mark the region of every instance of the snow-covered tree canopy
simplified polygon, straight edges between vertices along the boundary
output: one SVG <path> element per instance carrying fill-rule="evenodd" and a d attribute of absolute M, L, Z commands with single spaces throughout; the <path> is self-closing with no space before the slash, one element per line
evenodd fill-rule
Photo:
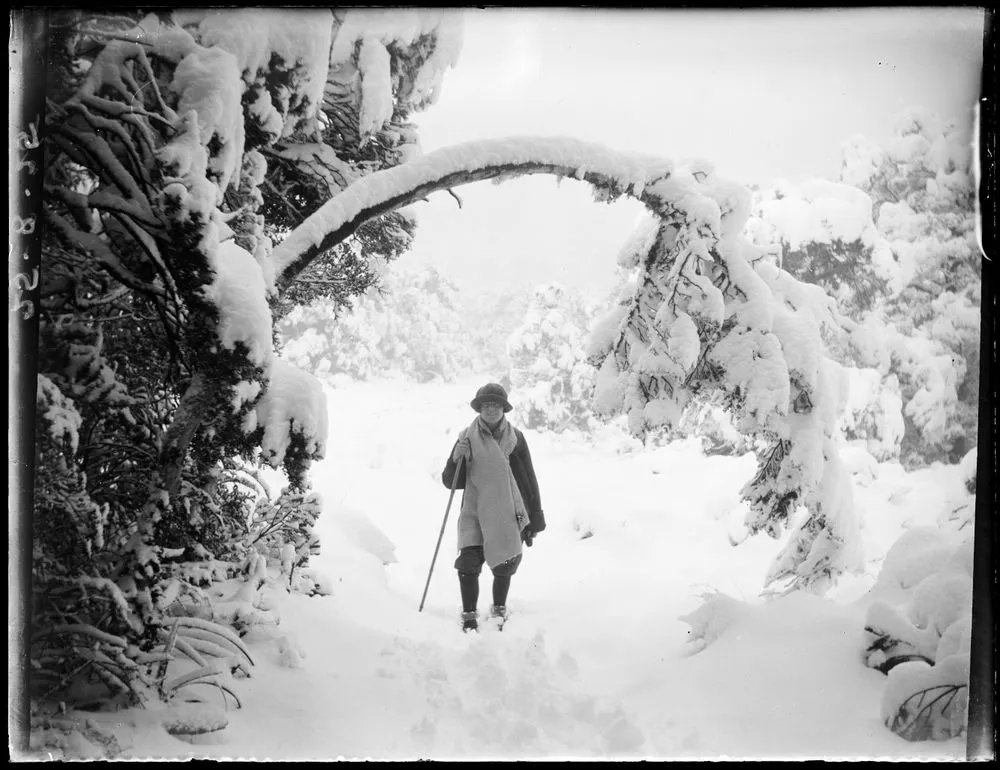
<path fill-rule="evenodd" d="M 337 115 L 338 144 L 345 145 L 347 133 L 364 146 L 394 118 L 432 100 L 445 68 L 454 63 L 460 41 L 453 14 L 408 12 L 386 16 L 324 10 L 201 10 L 147 15 L 129 27 L 127 15 L 114 28 L 102 17 L 77 21 L 61 53 L 78 86 L 49 116 L 53 162 L 48 181 L 46 217 L 61 254 L 88 253 L 91 267 L 136 295 L 162 320 L 172 364 L 191 380 L 187 398 L 192 418 L 166 437 L 163 454 L 169 460 L 167 488 L 176 492 L 178 461 L 193 436 L 188 429 L 215 407 L 220 420 L 234 412 L 245 430 L 257 428 L 248 410 L 267 382 L 271 364 L 270 245 L 262 213 L 268 189 L 287 199 L 288 190 L 275 188 L 273 169 L 288 170 L 289 158 L 300 164 L 303 174 L 326 185 L 317 195 L 323 199 L 389 159 L 342 162 L 328 140 L 330 114 Z M 53 306 L 81 290 L 71 256 L 47 265 L 47 293 Z M 414 134 L 396 132 L 394 163 L 416 153 Z M 336 179 L 316 170 L 326 162 L 343 172 Z"/>
<path fill-rule="evenodd" d="M 899 117 L 893 138 L 884 149 L 858 137 L 844 146 L 841 179 L 870 195 L 879 234 L 888 244 L 893 258 L 893 272 L 884 309 L 885 327 L 867 329 L 865 345 L 869 359 L 868 365 L 897 374 L 903 397 L 906 428 L 902 446 L 903 460 L 913 464 L 938 460 L 959 461 L 977 440 L 981 284 L 981 253 L 976 240 L 976 197 L 973 176 L 973 143 L 969 129 L 934 119 L 918 110 L 908 110 Z"/>
<path fill-rule="evenodd" d="M 820 286 L 837 300 L 842 312 L 857 315 L 858 311 L 869 310 L 885 291 L 885 286 L 895 273 L 891 250 L 887 241 L 880 236 L 872 219 L 872 200 L 862 190 L 847 184 L 814 179 L 798 187 L 782 179 L 771 188 L 760 191 L 756 197 L 753 214 L 748 225 L 748 233 L 752 241 L 761 245 L 781 244 L 781 267 L 800 279 Z"/>
<path fill-rule="evenodd" d="M 594 312 L 576 293 L 559 283 L 548 283 L 535 288 L 522 323 L 512 331 L 506 342 L 507 356 L 510 362 L 506 378 L 511 394 L 517 400 L 520 422 L 527 428 L 560 432 L 569 429 L 586 432 L 593 428 L 592 399 L 596 370 L 586 361 L 585 340 Z"/>
<path fill-rule="evenodd" d="M 410 378 L 422 382 L 447 380 L 468 369 L 473 351 L 467 328 L 460 317 L 458 290 L 431 265 L 417 270 L 400 269 L 405 265 L 393 265 L 380 280 L 378 289 L 370 289 L 354 301 L 349 309 L 339 307 L 329 300 L 321 300 L 293 309 L 278 326 L 284 343 L 281 357 L 325 380 L 341 375 L 362 379 L 388 374 Z"/>

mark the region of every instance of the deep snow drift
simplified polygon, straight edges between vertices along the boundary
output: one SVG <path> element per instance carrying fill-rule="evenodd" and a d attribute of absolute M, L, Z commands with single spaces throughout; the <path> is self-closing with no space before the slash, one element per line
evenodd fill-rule
<path fill-rule="evenodd" d="M 184 742 L 165 733 L 157 709 L 94 716 L 94 723 L 116 737 L 125 757 L 219 757 L 287 760 L 337 758 L 825 758 L 965 758 L 965 740 L 908 743 L 883 726 L 878 709 L 888 678 L 862 664 L 863 625 L 870 589 L 883 556 L 904 529 L 935 523 L 941 510 L 961 497 L 957 470 L 939 466 L 908 474 L 895 464 L 862 467 L 855 477 L 856 503 L 863 519 L 868 574 L 843 582 L 829 600 L 801 593 L 766 601 L 759 597 L 767 567 L 781 543 L 757 536 L 734 548 L 728 538 L 739 529 L 738 490 L 755 468 L 754 457 L 704 457 L 695 441 L 650 450 L 609 427 L 590 444 L 575 434 L 526 433 L 536 467 L 548 528 L 527 551 L 508 598 L 512 615 L 502 634 L 487 625 L 480 634 L 461 634 L 454 561 L 458 494 L 453 505 L 424 609 L 417 611 L 448 497 L 439 475 L 456 433 L 473 417 L 468 401 L 486 377 L 445 384 L 343 380 L 327 391 L 330 428 L 329 456 L 311 474 L 325 505 L 318 526 L 323 548 L 310 567 L 330 595 L 289 594 L 276 566 L 258 604 L 281 622 L 256 626 L 245 639 L 257 662 L 252 677 L 234 683 L 244 707 L 227 711 L 228 728 Z M 489 578 L 483 575 L 479 610 L 489 607 Z M 233 594 L 233 585 L 218 586 L 220 603 Z"/>

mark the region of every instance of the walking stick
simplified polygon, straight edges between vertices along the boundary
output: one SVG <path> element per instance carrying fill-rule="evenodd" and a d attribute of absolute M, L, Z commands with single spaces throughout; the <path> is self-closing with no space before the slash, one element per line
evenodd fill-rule
<path fill-rule="evenodd" d="M 465 459 L 464 456 L 458 460 L 453 478 L 449 497 L 442 525 L 434 552 L 427 580 L 419 607 L 418 612 L 422 611 L 436 560 L 447 522 L 450 509 L 455 492 L 460 472 Z"/>

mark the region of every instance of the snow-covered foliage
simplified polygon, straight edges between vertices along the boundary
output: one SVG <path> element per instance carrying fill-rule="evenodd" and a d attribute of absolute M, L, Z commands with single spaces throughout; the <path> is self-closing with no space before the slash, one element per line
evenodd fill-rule
<path fill-rule="evenodd" d="M 911 305 L 905 315 L 899 302 L 891 303 L 886 313 L 890 320 L 886 325 L 868 324 L 866 340 L 854 334 L 855 350 L 863 351 L 862 364 L 896 378 L 902 398 L 902 412 L 905 430 L 901 446 L 902 459 L 910 465 L 938 460 L 957 461 L 976 440 L 978 420 L 979 341 L 979 309 L 966 299 L 961 300 L 961 308 L 944 300 L 934 301 L 926 313 L 934 314 L 917 327 L 907 316 L 919 317 L 924 311 Z M 966 291 L 978 293 L 978 286 L 973 290 L 970 284 Z"/>
<path fill-rule="evenodd" d="M 406 9 L 390 14 L 370 9 L 351 9 L 343 13 L 343 20 L 330 53 L 330 65 L 336 76 L 333 80 L 339 84 L 351 79 L 361 84 L 358 102 L 360 134 L 366 137 L 379 130 L 393 117 L 394 99 L 403 99 L 417 109 L 431 105 L 437 98 L 443 73 L 457 61 L 462 41 L 460 15 L 447 11 L 428 12 Z M 394 79 L 390 66 L 392 49 L 413 50 L 409 55 L 422 61 L 415 74 L 400 87 L 401 77 L 397 74 Z"/>
<path fill-rule="evenodd" d="M 354 180 L 419 153 L 408 115 L 431 101 L 460 48 L 460 17 L 448 12 L 408 11 L 404 14 L 322 9 L 203 9 L 165 11 L 61 12 L 54 18 L 44 143 L 46 157 L 39 349 L 38 424 L 39 475 L 34 506 L 36 616 L 36 697 L 78 700 L 172 698 L 185 675 L 225 685 L 213 661 L 201 661 L 202 674 L 149 667 L 149 655 L 172 656 L 173 637 L 162 639 L 165 612 L 204 613 L 201 579 L 223 577 L 251 551 L 249 521 L 262 494 L 254 474 L 263 463 L 282 468 L 293 490 L 276 509 L 308 525 L 319 509 L 308 497 L 308 467 L 326 451 L 325 395 L 316 379 L 274 355 L 275 310 L 282 310 L 271 253 L 273 241 Z M 350 287 L 364 285 L 364 271 L 349 272 L 371 254 L 395 255 L 408 242 L 413 223 L 401 214 L 367 228 L 330 259 L 346 265 Z M 300 532 L 285 527 L 271 557 L 288 562 L 287 544 L 299 548 Z M 86 630 L 53 631 L 70 616 Z"/>
<path fill-rule="evenodd" d="M 958 461 L 976 439 L 979 351 L 979 253 L 976 246 L 970 136 L 952 125 L 943 125 L 913 109 L 899 116 L 895 137 L 884 150 L 859 137 L 844 145 L 840 182 L 813 180 L 797 188 L 783 180 L 759 194 L 747 233 L 755 243 L 781 242 L 781 266 L 799 279 L 820 285 L 836 298 L 848 335 L 832 335 L 828 340 L 831 356 L 847 367 L 878 370 L 884 392 L 901 394 L 901 418 L 896 418 L 895 396 L 858 413 L 858 399 L 871 391 L 858 376 L 852 376 L 854 423 L 865 423 L 864 438 L 879 443 L 878 453 L 897 452 L 908 465 L 936 460 Z M 850 439 L 859 437 L 848 421 L 844 424 Z"/>
<path fill-rule="evenodd" d="M 966 727 L 971 646 L 972 608 L 973 537 L 970 531 L 955 535 L 927 527 L 912 529 L 903 534 L 886 555 L 865 620 L 865 664 L 889 675 L 881 706 L 883 721 L 895 732 L 909 740 L 947 739 L 962 734 Z"/>
<path fill-rule="evenodd" d="M 478 372 L 497 372 L 493 378 L 499 382 L 502 378 L 500 373 L 508 371 L 510 364 L 507 349 L 507 342 L 511 335 L 523 322 L 534 295 L 526 290 L 505 292 L 497 294 L 471 294 L 463 303 L 461 312 L 464 325 L 468 332 L 472 351 L 472 367 Z"/>
<path fill-rule="evenodd" d="M 698 438 L 706 455 L 720 454 L 725 455 L 733 454 L 737 455 L 766 448 L 765 444 L 737 430 L 734 424 L 733 417 L 723 406 L 724 399 L 717 395 L 713 397 L 696 397 L 689 402 L 675 430 L 665 434 L 668 438 L 693 436 Z"/>
<path fill-rule="evenodd" d="M 880 234 L 888 241 L 896 267 L 884 313 L 886 325 L 881 337 L 867 343 L 873 360 L 865 365 L 896 373 L 900 387 L 906 428 L 902 444 L 903 460 L 911 464 L 936 460 L 958 461 L 977 440 L 980 306 L 980 253 L 976 240 L 975 193 L 972 166 L 972 138 L 968 132 L 911 109 L 899 116 L 894 139 L 883 149 L 859 137 L 844 146 L 841 180 L 865 190 L 873 199 L 873 214 Z"/>
<path fill-rule="evenodd" d="M 520 422 L 529 429 L 560 432 L 567 429 L 587 432 L 595 425 L 591 407 L 596 371 L 587 363 L 584 343 L 593 311 L 576 295 L 559 283 L 551 283 L 536 288 L 522 324 L 512 332 L 507 341 L 507 355 L 510 365 L 507 374 L 510 396 L 516 400 Z"/>
<path fill-rule="evenodd" d="M 64 395 L 57 385 L 44 374 L 38 374 L 38 395 L 36 407 L 38 421 L 47 428 L 49 440 L 58 444 L 63 442 L 71 457 L 79 448 L 79 430 L 84 420 L 74 407 L 73 402 Z"/>
<path fill-rule="evenodd" d="M 319 300 L 307 306 L 294 309 L 279 326 L 284 339 L 284 357 L 321 378 L 330 380 L 340 373 L 362 380 L 390 372 L 419 381 L 449 379 L 468 369 L 472 343 L 462 319 L 457 289 L 433 267 L 411 270 L 393 267 L 385 272 L 378 289 L 372 289 L 354 300 L 350 309 L 340 309 L 330 300 Z"/>
<path fill-rule="evenodd" d="M 321 384 L 314 376 L 278 358 L 274 363 L 268 389 L 256 403 L 255 414 L 248 416 L 246 428 L 252 431 L 259 425 L 262 431 L 260 446 L 264 459 L 274 468 L 283 467 L 294 487 L 304 488 L 310 459 L 321 459 L 324 453 L 327 437 L 326 397 Z"/>
<path fill-rule="evenodd" d="M 332 196 L 374 171 L 416 159 L 422 154 L 416 127 L 409 121 L 413 113 L 432 104 L 437 98 L 445 72 L 456 62 L 462 43 L 462 17 L 459 11 L 339 9 L 310 12 L 332 15 L 332 42 L 327 51 L 315 131 L 298 131 L 266 146 L 268 178 L 258 194 L 262 196 L 258 217 L 268 240 L 278 243 Z M 389 260 L 405 252 L 412 242 L 415 224 L 402 212 L 394 211 L 362 225 L 352 237 L 337 244 L 316 259 L 276 300 L 277 315 L 318 298 L 330 297 L 340 303 L 376 284 L 377 273 L 367 265 L 374 256 Z M 287 69 L 286 65 L 262 81 L 261 100 L 270 92 L 283 99 L 285 86 L 281 81 Z M 282 16 L 304 12 L 281 10 Z M 323 23 L 313 25 L 322 31 Z"/>
<path fill-rule="evenodd" d="M 801 280 L 819 285 L 836 300 L 842 313 L 852 316 L 870 308 L 884 291 L 884 286 L 894 277 L 895 269 L 889 244 L 879 234 L 872 219 L 872 201 L 865 192 L 848 184 L 814 179 L 798 187 L 782 179 L 757 194 L 752 218 L 748 221 L 747 232 L 753 242 L 758 245 L 781 244 L 780 266 Z"/>
<path fill-rule="evenodd" d="M 840 427 L 848 441 L 860 444 L 877 460 L 882 461 L 898 457 L 904 429 L 902 410 L 902 401 L 896 376 L 892 373 L 884 378 L 876 369 L 850 367 L 846 369 L 849 379 L 849 395 L 846 409 L 841 418 Z"/>
<path fill-rule="evenodd" d="M 868 194 L 850 184 L 814 179 L 798 187 L 784 180 L 755 194 L 754 214 L 747 224 L 747 234 L 756 244 L 780 243 L 780 266 L 802 281 L 820 286 L 837 301 L 838 325 L 825 335 L 829 356 L 849 369 L 849 406 L 841 426 L 847 440 L 866 440 L 872 453 L 882 459 L 899 456 L 902 417 L 893 394 L 898 394 L 899 387 L 894 376 L 872 380 L 872 370 L 858 369 L 860 357 L 855 342 L 875 323 L 881 336 L 880 311 L 889 286 L 899 275 L 888 241 L 879 233 L 872 218 L 872 201 Z"/>
<path fill-rule="evenodd" d="M 962 459 L 958 464 L 962 488 L 953 490 L 953 504 L 942 510 L 937 522 L 938 526 L 945 531 L 958 532 L 971 531 L 974 525 L 976 502 L 978 448 L 973 448 Z"/>
<path fill-rule="evenodd" d="M 281 563 L 283 574 L 291 575 L 293 568 L 304 564 L 312 551 L 318 549 L 319 540 L 313 530 L 322 508 L 321 497 L 312 493 L 307 494 L 290 489 L 284 489 L 274 502 L 265 496 L 258 501 L 250 523 L 250 541 L 257 551 Z"/>
<path fill-rule="evenodd" d="M 739 454 L 765 448 L 766 444 L 738 430 L 731 410 L 727 410 L 725 396 L 721 392 L 704 390 L 693 393 L 676 422 L 649 427 L 641 438 L 645 447 L 664 445 L 678 439 L 696 437 L 706 454 Z M 613 341 L 619 324 L 635 293 L 640 271 L 638 266 L 655 238 L 657 227 L 654 217 L 644 217 L 620 249 L 617 261 L 618 278 L 602 306 L 611 310 L 602 315 L 598 313 L 587 340 L 588 355 L 592 355 Z M 627 417 L 620 417 L 624 427 L 627 431 Z"/>
<path fill-rule="evenodd" d="M 597 326 L 590 348 L 592 362 L 600 368 L 595 397 L 596 410 L 604 414 L 627 413 L 631 431 L 641 435 L 655 426 L 678 426 L 695 393 L 708 400 L 716 397 L 733 414 L 736 430 L 766 440 L 758 472 L 743 491 L 749 506 L 745 524 L 750 534 L 765 530 L 776 539 L 787 526 L 794 532 L 769 573 L 769 580 L 823 590 L 843 571 L 858 568 L 857 526 L 846 474 L 837 451 L 837 423 L 847 402 L 846 372 L 823 354 L 823 338 L 839 328 L 836 302 L 818 286 L 799 281 L 768 258 L 769 248 L 753 246 L 743 233 L 751 210 L 750 192 L 715 177 L 710 167 L 695 164 L 650 187 L 672 201 L 668 211 L 655 211 L 659 218 L 656 229 L 645 223 L 620 253 L 619 265 L 638 270 L 633 295 Z"/>
<path fill-rule="evenodd" d="M 959 464 L 962 474 L 963 483 L 966 489 L 970 494 L 975 495 L 977 490 L 978 448 L 973 448 L 964 456 Z"/>

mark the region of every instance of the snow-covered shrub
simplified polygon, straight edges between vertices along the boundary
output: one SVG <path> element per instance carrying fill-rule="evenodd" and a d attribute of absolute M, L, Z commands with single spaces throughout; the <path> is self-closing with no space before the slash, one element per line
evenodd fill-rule
<path fill-rule="evenodd" d="M 933 666 L 919 661 L 905 662 L 889 673 L 889 683 L 882 702 L 881 713 L 883 721 L 893 732 L 910 741 L 945 740 L 962 735 L 967 730 L 968 708 L 968 687 L 969 665 L 968 656 L 954 655 Z"/>
<path fill-rule="evenodd" d="M 158 646 L 158 665 L 155 682 L 159 698 L 170 706 L 163 714 L 167 719 L 162 726 L 170 733 L 197 734 L 223 729 L 228 722 L 227 712 L 230 703 L 239 709 L 243 705 L 233 689 L 234 679 L 249 677 L 255 664 L 247 647 L 227 621 L 224 625 L 221 618 L 211 620 L 197 617 L 179 616 L 167 620 L 157 630 Z M 221 707 L 207 703 L 207 691 L 200 690 L 202 685 L 212 688 L 218 693 L 216 704 L 221 700 Z"/>
<path fill-rule="evenodd" d="M 584 347 L 588 313 L 581 300 L 560 283 L 550 283 L 536 288 L 523 324 L 513 331 L 507 342 L 507 356 L 510 362 L 507 378 L 510 384 L 511 397 L 516 399 L 523 424 L 530 429 L 561 432 L 567 429 L 588 432 L 594 424 L 590 405 L 596 372 L 586 361 Z"/>
<path fill-rule="evenodd" d="M 841 447 L 840 454 L 847 470 L 855 483 L 861 486 L 869 486 L 880 476 L 879 462 L 866 448 L 856 443 L 852 446 Z"/>
<path fill-rule="evenodd" d="M 470 345 L 471 370 L 475 372 L 509 372 L 510 364 L 507 348 L 507 342 L 514 330 L 522 325 L 533 299 L 533 292 L 522 290 L 490 294 L 470 295 L 461 312 Z M 501 384 L 509 386 L 509 381 Z"/>
<path fill-rule="evenodd" d="M 971 135 L 953 124 L 945 124 L 914 109 L 900 115 L 892 141 L 883 149 L 857 137 L 844 146 L 841 179 L 862 189 L 872 197 L 878 231 L 891 247 L 895 272 L 884 310 L 888 340 L 886 365 L 897 375 L 903 400 L 906 429 L 902 444 L 902 459 L 910 465 L 940 460 L 956 462 L 977 442 L 981 255 L 976 240 L 975 188 L 973 176 Z"/>
<path fill-rule="evenodd" d="M 888 552 L 873 591 L 874 598 L 866 613 L 864 664 L 889 675 L 882 702 L 882 717 L 887 727 L 908 740 L 947 739 L 961 734 L 966 726 L 971 635 L 973 540 L 971 533 L 961 538 L 930 528 L 919 528 L 906 531 Z"/>
<path fill-rule="evenodd" d="M 959 464 L 963 483 L 966 489 L 970 494 L 975 495 L 977 487 L 978 455 L 978 449 L 975 447 L 968 451 Z"/>
<path fill-rule="evenodd" d="M 884 369 L 857 371 L 869 358 L 857 350 L 856 344 L 872 345 L 865 337 L 874 324 L 877 335 L 882 336 L 881 308 L 898 271 L 888 242 L 878 231 L 872 216 L 873 202 L 867 193 L 849 184 L 814 179 L 799 187 L 782 180 L 755 195 L 754 215 L 747 224 L 747 233 L 756 244 L 781 243 L 780 266 L 800 280 L 820 286 L 837 301 L 840 328 L 830 329 L 825 339 L 830 356 L 849 369 L 850 379 L 849 403 L 841 428 L 849 441 L 866 441 L 869 451 L 880 459 L 898 458 L 903 429 L 898 381 Z"/>
<path fill-rule="evenodd" d="M 732 417 L 723 407 L 720 398 L 710 399 L 694 398 L 687 406 L 675 431 L 671 432 L 670 436 L 695 436 L 700 440 L 703 452 L 707 455 L 739 455 L 755 450 L 755 442 L 735 428 Z"/>
<path fill-rule="evenodd" d="M 968 450 L 969 443 L 975 441 L 975 423 L 978 418 L 978 407 L 964 402 L 970 386 L 978 388 L 978 369 L 970 381 L 965 358 L 960 356 L 941 339 L 933 337 L 924 329 L 915 329 L 899 322 L 881 325 L 869 323 L 864 326 L 867 339 L 861 342 L 860 335 L 852 335 L 851 343 L 855 351 L 864 350 L 863 363 L 883 373 L 883 386 L 891 391 L 898 389 L 902 405 L 901 414 L 903 432 L 900 442 L 900 458 L 909 467 L 931 461 L 958 461 Z M 970 436 L 965 435 L 963 426 L 973 430 Z M 979 310 L 969 309 L 977 319 Z M 967 314 L 967 320 L 972 323 L 971 314 Z M 978 351 L 975 357 L 978 367 Z"/>
<path fill-rule="evenodd" d="M 841 419 L 840 427 L 847 441 L 863 446 L 878 462 L 898 458 L 904 429 L 902 410 L 902 401 L 896 376 L 891 374 L 883 378 L 876 369 L 848 367 L 847 371 L 849 378 L 849 393 L 847 407 Z"/>
<path fill-rule="evenodd" d="M 279 327 L 285 340 L 283 356 L 322 379 L 345 373 L 357 379 L 366 379 L 387 373 L 395 373 L 416 381 L 447 380 L 468 369 L 471 349 L 470 340 L 461 318 L 457 289 L 432 266 L 419 270 L 393 269 L 387 272 L 377 288 L 354 300 L 350 309 L 342 309 L 329 300 L 320 300 L 306 307 L 294 308 Z"/>
<path fill-rule="evenodd" d="M 753 242 L 758 245 L 781 244 L 780 266 L 798 279 L 821 286 L 834 299 L 843 315 L 855 317 L 862 311 L 870 309 L 885 292 L 887 283 L 893 275 L 892 255 L 887 242 L 880 236 L 872 219 L 872 200 L 864 191 L 847 184 L 814 179 L 799 187 L 780 179 L 773 188 L 760 191 L 756 195 L 753 217 L 748 221 L 747 232 Z"/>
<path fill-rule="evenodd" d="M 287 562 L 291 562 L 286 571 L 290 573 L 292 568 L 304 565 L 308 560 L 309 555 L 318 547 L 318 538 L 313 531 L 321 510 L 321 498 L 315 493 L 306 494 L 290 489 L 284 489 L 275 502 L 264 498 L 259 501 L 251 519 L 249 541 L 252 546 L 270 558 L 281 562 L 284 568 Z M 290 554 L 286 546 L 291 548 Z"/>
<path fill-rule="evenodd" d="M 942 512 L 938 519 L 938 525 L 944 530 L 953 532 L 970 531 L 974 525 L 976 504 L 977 470 L 978 448 L 972 448 L 959 463 L 960 483 L 960 488 L 953 490 L 952 505 Z"/>
<path fill-rule="evenodd" d="M 227 683 L 232 670 L 239 667 L 247 675 L 254 664 L 246 649 L 230 628 L 213 620 L 185 615 L 162 615 L 155 625 L 147 624 L 144 630 L 151 636 L 140 643 L 131 641 L 139 627 L 136 615 L 130 612 L 126 594 L 111 580 L 81 578 L 51 584 L 45 608 L 37 614 L 42 630 L 32 638 L 32 690 L 39 704 L 57 697 L 61 703 L 79 709 L 89 709 L 111 703 L 121 707 L 142 705 L 154 700 L 170 702 L 184 689 L 195 684 L 209 685 L 230 696 L 237 706 L 241 704 Z M 159 598 L 162 611 L 174 603 L 179 584 L 173 579 Z M 119 634 L 108 633 L 108 616 L 132 626 Z"/>

